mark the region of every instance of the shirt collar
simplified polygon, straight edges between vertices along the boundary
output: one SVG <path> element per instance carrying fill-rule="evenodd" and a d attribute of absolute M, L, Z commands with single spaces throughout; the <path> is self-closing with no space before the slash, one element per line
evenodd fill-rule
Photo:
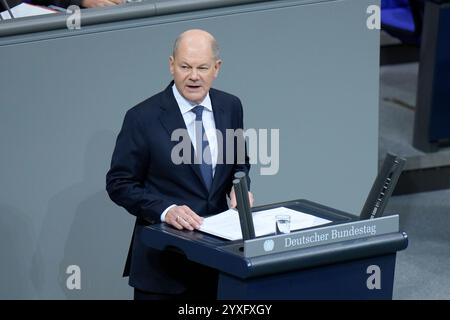
<path fill-rule="evenodd" d="M 200 104 L 194 104 L 192 103 L 188 100 L 183 97 L 179 92 L 175 84 L 173 84 L 172 89 L 175 98 L 182 114 L 184 114 L 192 110 L 194 106 L 201 105 L 206 109 L 212 112 L 212 105 L 210 97 L 208 93 L 204 99 Z"/>

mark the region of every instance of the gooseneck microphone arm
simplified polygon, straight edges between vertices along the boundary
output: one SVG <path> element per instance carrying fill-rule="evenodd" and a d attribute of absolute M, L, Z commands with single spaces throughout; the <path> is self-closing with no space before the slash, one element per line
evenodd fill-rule
<path fill-rule="evenodd" d="M 14 19 L 15 18 L 11 11 L 10 7 L 9 6 L 9 5 L 6 0 L 0 0 L 5 8 L 6 8 L 8 12 L 12 19 Z M 0 14 L 0 16 L 2 19 L 3 21 L 3 18 L 1 16 Z"/>

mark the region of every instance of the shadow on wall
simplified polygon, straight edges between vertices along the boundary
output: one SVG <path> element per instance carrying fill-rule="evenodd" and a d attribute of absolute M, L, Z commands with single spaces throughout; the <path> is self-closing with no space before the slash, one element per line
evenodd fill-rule
<path fill-rule="evenodd" d="M 32 258 L 35 242 L 35 238 L 32 233 L 32 229 L 29 223 L 30 219 L 22 212 L 15 208 L 0 204 L 0 300 L 13 299 L 31 299 L 35 297 L 36 293 L 28 275 L 31 270 L 33 276 L 37 276 L 40 270 L 31 268 L 31 256 Z M 19 242 L 17 237 L 21 237 Z M 39 261 L 39 257 L 35 258 Z"/>
<path fill-rule="evenodd" d="M 121 278 L 131 235 L 130 217 L 110 201 L 106 191 L 98 191 L 78 205 L 64 251 L 64 258 L 60 265 L 60 283 L 68 299 L 130 299 L 131 290 L 127 283 L 128 278 Z M 65 282 L 69 276 L 66 272 L 68 265 L 78 265 L 81 270 L 81 290 L 68 290 Z"/>
<path fill-rule="evenodd" d="M 36 255 L 42 255 L 45 267 L 43 279 L 36 283 L 42 293 L 40 298 L 61 299 L 127 299 L 131 297 L 131 291 L 127 284 L 127 279 L 122 278 L 122 273 L 132 229 L 133 220 L 126 212 L 115 205 L 109 198 L 105 190 L 105 176 L 110 164 L 110 159 L 116 138 L 114 133 L 103 131 L 93 135 L 86 148 L 84 172 L 82 181 L 56 194 L 49 202 L 48 212 L 44 221 L 39 239 Z M 70 275 L 66 272 L 69 265 L 78 265 L 81 270 L 81 289 L 67 289 L 66 282 Z"/>

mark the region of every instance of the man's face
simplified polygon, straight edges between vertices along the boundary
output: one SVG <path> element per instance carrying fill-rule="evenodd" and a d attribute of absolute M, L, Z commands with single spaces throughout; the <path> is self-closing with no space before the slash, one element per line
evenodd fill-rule
<path fill-rule="evenodd" d="M 178 90 L 183 97 L 192 102 L 197 104 L 201 103 L 206 96 L 210 89 L 214 80 L 217 76 L 220 68 L 221 60 L 216 60 L 213 54 L 210 42 L 204 39 L 196 40 L 181 40 L 175 56 L 169 57 L 170 71 L 173 76 L 175 84 Z"/>

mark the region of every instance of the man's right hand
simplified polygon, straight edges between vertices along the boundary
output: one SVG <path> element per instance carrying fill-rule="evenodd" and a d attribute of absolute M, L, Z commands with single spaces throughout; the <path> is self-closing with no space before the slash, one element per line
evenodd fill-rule
<path fill-rule="evenodd" d="M 170 209 L 167 213 L 165 217 L 165 222 L 171 225 L 180 230 L 185 229 L 191 230 L 191 231 L 195 229 L 199 229 L 202 222 L 203 218 L 198 215 L 187 206 L 183 205 L 184 206 L 176 206 Z"/>

